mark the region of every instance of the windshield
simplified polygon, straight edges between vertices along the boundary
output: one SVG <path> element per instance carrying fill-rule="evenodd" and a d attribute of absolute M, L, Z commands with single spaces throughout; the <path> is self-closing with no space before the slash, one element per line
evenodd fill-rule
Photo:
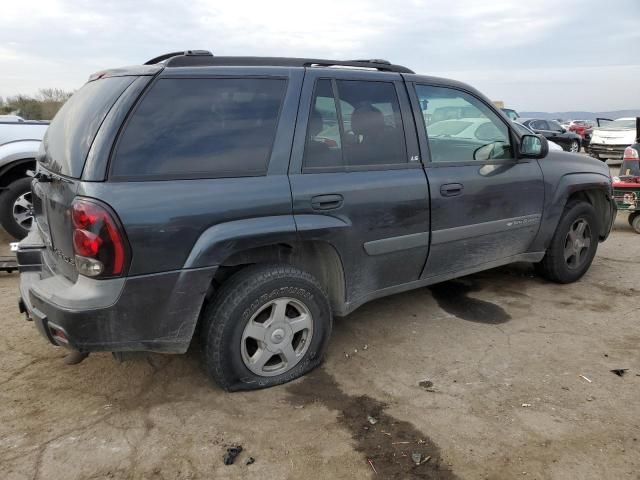
<path fill-rule="evenodd" d="M 602 130 L 611 130 L 632 129 L 636 129 L 636 119 L 621 119 L 605 123 L 605 124 L 598 129 Z"/>
<path fill-rule="evenodd" d="M 105 78 L 87 83 L 68 100 L 56 115 L 52 121 L 43 140 L 44 155 L 38 159 L 50 170 L 56 173 L 76 178 L 80 177 L 89 150 L 96 134 L 102 122 L 110 109 L 122 92 L 135 80 L 134 76 Z"/>

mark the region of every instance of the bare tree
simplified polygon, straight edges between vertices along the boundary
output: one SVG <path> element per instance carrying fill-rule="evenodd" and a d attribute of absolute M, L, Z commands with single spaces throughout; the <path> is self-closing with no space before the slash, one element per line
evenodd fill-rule
<path fill-rule="evenodd" d="M 70 98 L 73 93 L 57 88 L 47 88 L 45 89 L 40 89 L 36 96 L 29 96 L 20 94 L 15 96 L 6 98 L 4 102 L 0 102 L 0 111 L 7 113 L 14 111 L 26 119 L 38 120 L 43 119 L 48 120 L 52 119 L 65 102 Z"/>

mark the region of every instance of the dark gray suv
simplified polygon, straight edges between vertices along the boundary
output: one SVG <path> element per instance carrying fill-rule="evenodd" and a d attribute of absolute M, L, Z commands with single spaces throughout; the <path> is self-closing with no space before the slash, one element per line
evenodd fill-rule
<path fill-rule="evenodd" d="M 333 316 L 344 316 L 369 300 L 517 261 L 534 262 L 545 277 L 563 283 L 578 280 L 589 268 L 599 242 L 608 236 L 614 217 L 609 171 L 601 162 L 569 153 L 549 152 L 545 138 L 517 133 L 507 118 L 474 88 L 454 81 L 414 74 L 409 69 L 381 60 L 338 61 L 290 58 L 218 57 L 201 50 L 162 55 L 144 65 L 100 72 L 75 94 L 53 120 L 44 138 L 32 186 L 36 224 L 19 246 L 21 309 L 51 343 L 80 351 L 184 353 L 199 330 L 207 371 L 220 386 L 231 391 L 276 385 L 303 375 L 321 362 L 330 336 Z"/>

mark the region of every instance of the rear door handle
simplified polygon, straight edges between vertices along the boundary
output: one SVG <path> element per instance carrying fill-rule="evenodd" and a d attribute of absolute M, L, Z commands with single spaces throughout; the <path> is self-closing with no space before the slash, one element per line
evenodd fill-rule
<path fill-rule="evenodd" d="M 339 208 L 343 203 L 343 199 L 342 195 L 336 194 L 330 194 L 326 195 L 320 195 L 312 197 L 311 201 L 311 205 L 314 210 L 330 210 Z"/>
<path fill-rule="evenodd" d="M 459 183 L 452 183 L 450 184 L 445 184 L 440 187 L 440 191 L 441 195 L 447 197 L 456 196 L 461 194 L 463 190 L 463 185 Z"/>

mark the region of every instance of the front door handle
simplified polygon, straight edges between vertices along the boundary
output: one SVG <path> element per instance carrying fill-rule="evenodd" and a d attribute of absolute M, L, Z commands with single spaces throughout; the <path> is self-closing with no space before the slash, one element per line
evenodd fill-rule
<path fill-rule="evenodd" d="M 343 199 L 342 195 L 336 194 L 329 194 L 325 195 L 320 195 L 312 197 L 311 201 L 311 205 L 314 210 L 330 210 L 339 208 L 343 203 Z"/>
<path fill-rule="evenodd" d="M 440 187 L 440 192 L 442 196 L 447 197 L 456 196 L 461 194 L 463 190 L 463 185 L 459 183 L 452 183 L 450 184 L 445 184 Z"/>

